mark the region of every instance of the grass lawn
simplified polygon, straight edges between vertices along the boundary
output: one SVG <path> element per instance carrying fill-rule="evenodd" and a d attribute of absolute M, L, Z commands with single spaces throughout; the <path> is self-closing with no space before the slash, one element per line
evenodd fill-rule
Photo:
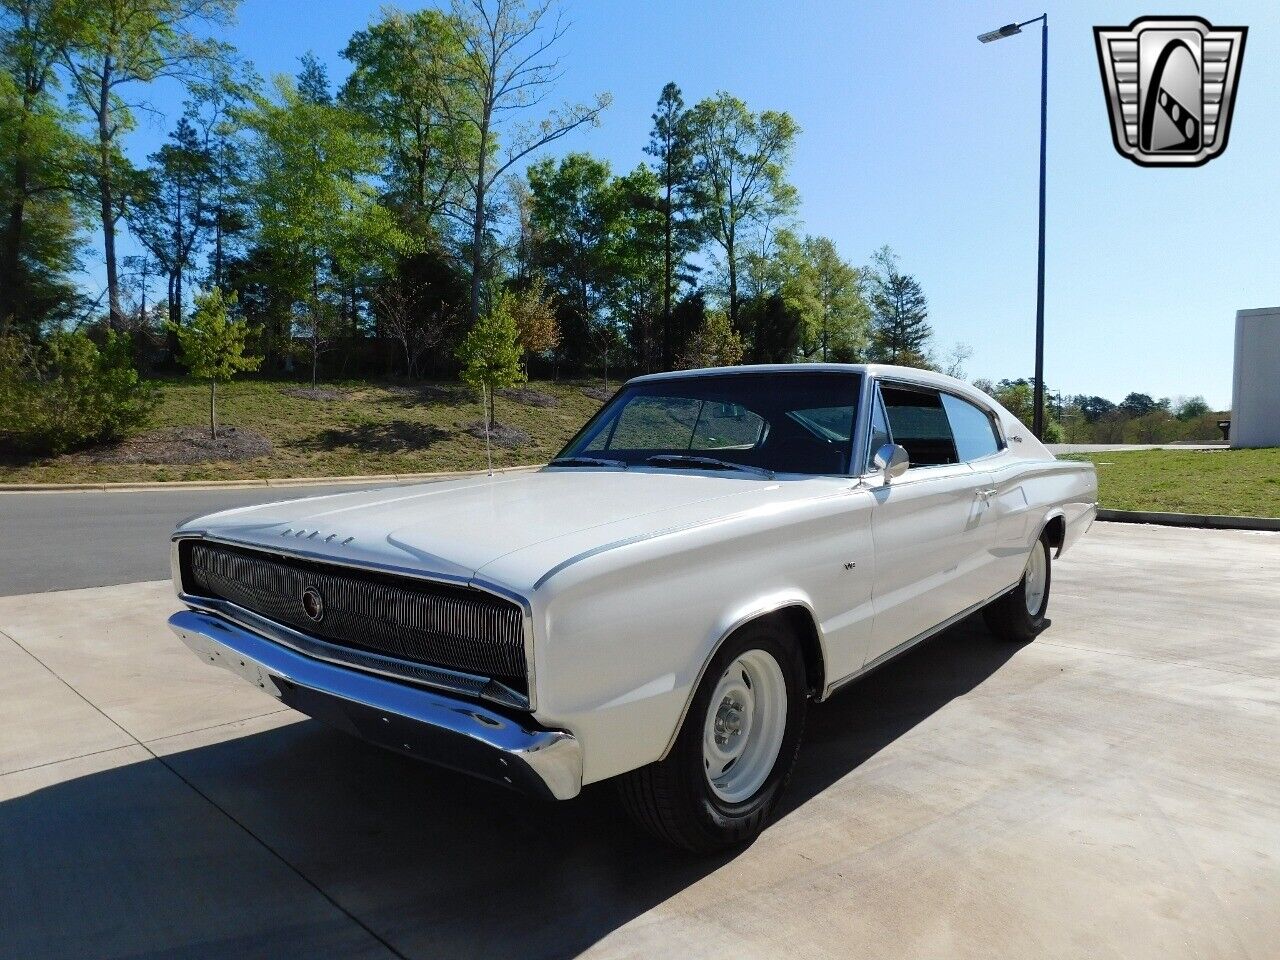
<path fill-rule="evenodd" d="M 92 449 L 54 458 L 0 457 L 0 483 L 155 481 L 327 476 L 419 472 L 484 468 L 485 441 L 470 434 L 467 428 L 483 419 L 478 396 L 461 384 L 377 383 L 366 381 L 324 382 L 319 387 L 339 393 L 338 399 L 315 400 L 288 394 L 310 384 L 281 380 L 245 379 L 218 387 L 219 424 L 261 432 L 275 446 L 272 454 L 242 461 L 177 465 L 98 462 Z M 493 448 L 495 467 L 543 462 L 555 454 L 601 405 L 582 391 L 601 384 L 532 382 L 524 387 L 555 398 L 554 406 L 537 406 L 498 396 L 496 421 L 529 434 L 530 443 L 515 449 Z M 148 430 L 208 424 L 208 387 L 185 379 L 163 381 L 163 399 Z"/>
<path fill-rule="evenodd" d="M 1101 507 L 1108 509 L 1270 517 L 1280 517 L 1280 448 L 1247 450 L 1162 450 L 1063 455 L 1062 459 L 1090 460 L 1098 469 Z"/>

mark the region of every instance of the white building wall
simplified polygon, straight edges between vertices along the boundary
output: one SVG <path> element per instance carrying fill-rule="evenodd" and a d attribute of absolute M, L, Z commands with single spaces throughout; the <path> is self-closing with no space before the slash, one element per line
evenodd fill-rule
<path fill-rule="evenodd" d="M 1232 447 L 1263 447 L 1280 446 L 1280 307 L 1240 310 L 1236 316 L 1233 393 L 1231 417 L 1230 442 Z"/>

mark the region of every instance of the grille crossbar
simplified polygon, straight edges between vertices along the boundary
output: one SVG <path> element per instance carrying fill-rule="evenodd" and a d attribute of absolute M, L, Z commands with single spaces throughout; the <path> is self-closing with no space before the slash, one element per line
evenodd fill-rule
<path fill-rule="evenodd" d="M 400 578 L 218 544 L 192 542 L 184 565 L 188 592 L 221 599 L 273 621 L 337 645 L 417 663 L 492 677 L 527 693 L 527 675 L 522 612 L 516 604 L 479 590 Z M 317 622 L 307 615 L 302 598 L 309 587 L 320 593 L 324 613 Z"/>

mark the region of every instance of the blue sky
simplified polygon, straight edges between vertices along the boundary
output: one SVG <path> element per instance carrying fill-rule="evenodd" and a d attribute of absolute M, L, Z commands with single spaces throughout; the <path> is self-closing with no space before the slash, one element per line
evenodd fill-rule
<path fill-rule="evenodd" d="M 988 46 L 976 42 L 978 32 L 1038 15 L 1045 7 L 1013 3 L 856 2 L 835 0 L 563 0 L 573 27 L 564 41 L 563 99 L 584 100 L 607 89 L 614 100 L 600 127 L 561 140 L 557 151 L 590 150 L 625 171 L 641 162 L 655 99 L 665 81 L 679 82 L 689 103 L 724 88 L 756 108 L 786 109 L 803 127 L 792 170 L 806 232 L 831 236 L 847 258 L 862 264 L 879 245 L 890 243 L 925 288 L 940 350 L 960 340 L 973 347 L 969 377 L 1028 377 L 1033 369 L 1040 38 L 1038 28 Z M 1272 3 L 1216 3 L 1165 9 L 1144 4 L 1070 2 L 1050 4 L 1046 382 L 1054 389 L 1120 398 L 1131 389 L 1160 396 L 1202 394 L 1217 408 L 1230 403 L 1235 310 L 1280 304 L 1280 183 L 1280 7 Z M 1112 145 L 1090 28 L 1159 13 L 1190 13 L 1250 29 L 1228 150 L 1203 168 L 1143 169 L 1118 156 Z M 339 81 L 347 69 L 337 52 L 382 6 L 375 0 L 244 0 L 229 38 L 263 75 L 296 71 L 298 55 L 313 49 Z M 180 91 L 158 86 L 150 99 L 169 119 L 141 118 L 128 150 L 139 162 L 159 144 L 180 107 Z"/>

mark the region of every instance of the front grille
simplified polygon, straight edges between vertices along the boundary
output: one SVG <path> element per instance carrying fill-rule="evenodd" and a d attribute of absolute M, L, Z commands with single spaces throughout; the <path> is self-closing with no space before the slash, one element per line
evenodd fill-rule
<path fill-rule="evenodd" d="M 516 604 L 479 590 L 415 580 L 224 545 L 193 541 L 181 543 L 184 591 L 195 595 L 217 598 L 334 645 L 416 663 L 490 677 L 522 693 L 528 692 L 522 612 Z M 311 587 L 320 594 L 324 612 L 318 623 L 304 612 L 303 594 Z"/>

